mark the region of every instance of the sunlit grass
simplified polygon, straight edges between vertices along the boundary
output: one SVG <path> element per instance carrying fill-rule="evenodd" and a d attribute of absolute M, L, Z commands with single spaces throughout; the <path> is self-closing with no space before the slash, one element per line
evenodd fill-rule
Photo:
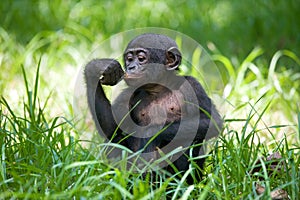
<path fill-rule="evenodd" d="M 185 176 L 193 172 L 193 166 L 182 176 L 172 176 L 168 179 L 164 171 L 157 171 L 156 179 L 143 175 L 149 168 L 145 168 L 139 171 L 127 167 L 126 152 L 118 163 L 110 163 L 104 154 L 97 158 L 89 151 L 82 148 L 79 142 L 71 133 L 76 131 L 70 122 L 63 118 L 59 117 L 50 118 L 44 111 L 48 104 L 40 105 L 38 98 L 38 71 L 32 89 L 28 86 L 28 80 L 24 71 L 26 93 L 21 116 L 14 113 L 6 99 L 2 98 L 0 111 L 1 139 L 0 187 L 1 191 L 0 198 L 40 198 L 61 199 L 78 198 L 145 199 L 164 199 L 167 194 L 169 198 L 176 199 L 180 198 L 185 199 L 255 199 L 270 196 L 273 190 L 282 189 L 287 192 L 292 199 L 296 199 L 299 194 L 299 161 L 299 144 L 295 143 L 291 147 L 286 136 L 274 144 L 272 148 L 262 142 L 254 143 L 255 137 L 260 137 L 260 132 L 257 128 L 258 123 L 266 113 L 268 105 L 260 112 L 254 109 L 263 97 L 253 104 L 246 118 L 242 123 L 242 129 L 238 132 L 231 128 L 230 124 L 234 119 L 227 121 L 223 135 L 218 138 L 212 150 L 207 154 L 208 158 L 203 173 L 203 180 L 197 184 L 190 186 L 185 183 Z M 263 159 L 273 152 L 279 152 L 282 157 L 276 161 L 283 162 L 285 167 L 269 175 L 268 162 Z M 257 183 L 267 188 L 265 193 L 258 195 L 255 191 Z M 104 144 L 96 144 L 103 153 L 108 146 Z M 128 151 L 124 147 L 119 146 L 124 152 Z M 259 119 L 253 120 L 255 116 Z M 256 168 L 260 169 L 253 172 Z"/>
<path fill-rule="evenodd" d="M 263 52 L 261 48 L 256 48 L 251 52 L 239 66 L 235 66 L 228 58 L 218 54 L 213 55 L 213 59 L 217 62 L 217 64 L 221 63 L 220 70 L 225 67 L 225 73 L 223 73 L 223 79 L 227 81 L 223 94 L 230 104 L 224 106 L 226 118 L 231 119 L 246 119 L 246 115 L 254 108 L 248 104 L 253 104 L 263 96 L 263 98 L 256 104 L 254 109 L 258 111 L 264 109 L 266 105 L 268 105 L 267 110 L 263 117 L 260 119 L 258 128 L 262 130 L 262 134 L 260 138 L 269 142 L 275 139 L 280 139 L 286 134 L 293 145 L 296 142 L 298 137 L 297 132 L 297 112 L 300 106 L 299 101 L 300 97 L 299 93 L 300 79 L 300 73 L 278 66 L 278 60 L 284 56 L 295 62 L 292 64 L 295 66 L 300 66 L 299 58 L 292 52 L 286 50 L 278 51 L 267 66 L 261 64 L 259 59 L 263 56 Z M 276 127 L 281 127 L 280 129 Z M 270 128 L 272 133 L 270 133 Z"/>
<path fill-rule="evenodd" d="M 10 106 L 11 96 L 4 94 L 1 99 L 0 116 L 1 157 L 0 170 L 0 198 L 29 198 L 68 199 L 72 198 L 117 199 L 163 199 L 167 197 L 174 199 L 247 199 L 268 198 L 273 190 L 282 189 L 293 199 L 298 198 L 300 177 L 299 170 L 299 112 L 297 111 L 298 93 L 293 94 L 294 102 L 288 107 L 282 108 L 291 99 L 283 94 L 289 94 L 291 88 L 297 90 L 297 74 L 288 72 L 278 73 L 272 70 L 273 76 L 277 77 L 281 91 L 277 90 L 274 82 L 265 77 L 258 66 L 254 62 L 256 56 L 261 55 L 260 50 L 255 50 L 246 60 L 236 73 L 231 76 L 228 83 L 232 85 L 227 97 L 232 106 L 232 110 L 225 112 L 225 129 L 207 155 L 207 159 L 203 173 L 203 180 L 191 186 L 185 183 L 186 176 L 193 172 L 194 164 L 186 173 L 179 175 L 170 175 L 163 171 L 158 170 L 156 177 L 142 175 L 154 166 L 149 165 L 142 169 L 132 168 L 127 169 L 127 148 L 120 146 L 115 146 L 122 149 L 124 153 L 122 159 L 117 162 L 110 162 L 106 155 L 106 149 L 112 144 L 106 144 L 89 141 L 101 153 L 97 156 L 89 149 L 84 149 L 77 137 L 81 132 L 73 126 L 72 116 L 50 113 L 49 108 L 53 110 L 60 109 L 53 107 L 53 97 L 40 92 L 45 85 L 40 74 L 42 65 L 42 55 L 30 74 L 36 75 L 30 78 L 27 74 L 28 68 L 23 67 L 23 81 L 18 82 L 23 92 L 22 97 L 14 107 Z M 268 162 L 264 159 L 269 155 L 278 151 L 282 158 L 275 160 L 285 163 L 285 168 L 269 175 Z M 258 183 L 266 188 L 265 193 L 259 195 L 255 189 Z M 273 110 L 285 117 L 282 122 L 274 117 Z M 279 80 L 289 81 L 290 87 L 288 92 Z M 61 101 L 59 106 L 68 107 L 68 103 Z M 48 76 L 47 80 L 52 80 L 52 76 Z M 275 119 L 271 124 L 268 119 Z M 279 132 L 283 132 L 282 136 L 278 137 Z M 291 79 L 287 75 L 290 75 L 296 79 Z M 233 71 L 227 66 L 228 72 Z M 237 80 L 241 81 L 238 88 Z M 219 54 L 214 58 L 221 58 Z M 240 113 L 234 117 L 235 112 Z"/>

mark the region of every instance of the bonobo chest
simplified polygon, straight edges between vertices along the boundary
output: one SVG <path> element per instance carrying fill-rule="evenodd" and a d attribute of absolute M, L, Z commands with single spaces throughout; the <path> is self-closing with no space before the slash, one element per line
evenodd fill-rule
<path fill-rule="evenodd" d="M 184 113 L 183 103 L 184 101 L 183 96 L 179 90 L 173 90 L 173 91 L 166 89 L 160 89 L 159 93 L 155 91 L 140 90 L 135 93 L 131 98 L 130 103 L 130 108 L 132 111 L 130 114 L 132 118 L 137 124 L 141 126 L 154 125 L 167 124 L 172 122 L 179 121 Z"/>

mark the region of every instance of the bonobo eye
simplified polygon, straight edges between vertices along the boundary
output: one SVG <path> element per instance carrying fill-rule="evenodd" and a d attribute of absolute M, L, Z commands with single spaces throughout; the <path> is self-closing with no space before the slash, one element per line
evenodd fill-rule
<path fill-rule="evenodd" d="M 128 53 L 126 56 L 126 61 L 131 62 L 133 61 L 133 54 L 132 53 Z"/>
<path fill-rule="evenodd" d="M 143 64 L 147 62 L 147 60 L 146 53 L 142 51 L 141 51 L 137 54 L 138 60 L 139 62 Z"/>

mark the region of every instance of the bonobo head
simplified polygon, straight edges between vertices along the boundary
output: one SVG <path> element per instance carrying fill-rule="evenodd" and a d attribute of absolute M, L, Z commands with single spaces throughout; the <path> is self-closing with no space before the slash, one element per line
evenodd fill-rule
<path fill-rule="evenodd" d="M 154 34 L 150 34 L 150 33 L 141 35 L 133 39 L 128 45 L 124 53 L 124 57 L 125 67 L 126 72 L 124 78 L 126 82 L 129 86 L 134 86 L 139 85 L 145 83 L 156 83 L 160 80 L 167 77 L 168 74 L 173 74 L 175 69 L 177 70 L 181 62 L 181 54 L 175 41 L 164 35 Z"/>

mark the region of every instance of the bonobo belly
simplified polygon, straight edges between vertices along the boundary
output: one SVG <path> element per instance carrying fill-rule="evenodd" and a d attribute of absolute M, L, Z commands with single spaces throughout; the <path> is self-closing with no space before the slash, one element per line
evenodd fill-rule
<path fill-rule="evenodd" d="M 180 121 L 181 117 L 183 113 L 183 99 L 181 93 L 178 91 L 174 91 L 167 94 L 156 96 L 148 96 L 142 99 L 135 105 L 133 105 L 134 109 L 131 113 L 131 116 L 135 123 L 141 126 L 155 125 L 168 124 L 176 121 Z"/>

